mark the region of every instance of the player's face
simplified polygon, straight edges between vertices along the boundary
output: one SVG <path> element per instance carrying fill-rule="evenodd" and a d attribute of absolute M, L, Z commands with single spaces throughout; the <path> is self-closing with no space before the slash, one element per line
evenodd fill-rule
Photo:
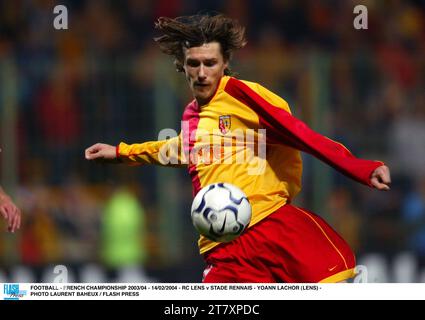
<path fill-rule="evenodd" d="M 224 61 L 219 42 L 210 42 L 198 47 L 193 47 L 185 50 L 184 70 L 192 92 L 199 105 L 204 105 L 210 100 L 215 93 L 221 78 L 224 74 L 224 70 L 228 67 L 228 63 Z"/>

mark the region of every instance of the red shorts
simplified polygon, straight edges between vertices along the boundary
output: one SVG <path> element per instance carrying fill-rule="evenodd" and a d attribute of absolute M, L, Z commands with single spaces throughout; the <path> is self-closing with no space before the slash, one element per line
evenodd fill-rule
<path fill-rule="evenodd" d="M 204 254 L 207 266 L 204 272 L 203 282 L 207 283 L 220 282 L 246 282 L 255 283 L 284 282 L 288 283 L 299 282 L 305 283 L 326 282 L 338 282 L 354 277 L 355 257 L 349 246 L 323 219 L 311 212 L 291 205 L 285 205 L 249 229 L 236 239 L 228 243 L 223 243 Z"/>

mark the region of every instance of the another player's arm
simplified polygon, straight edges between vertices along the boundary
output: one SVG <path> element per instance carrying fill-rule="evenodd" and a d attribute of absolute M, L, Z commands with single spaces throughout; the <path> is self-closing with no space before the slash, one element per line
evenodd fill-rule
<path fill-rule="evenodd" d="M 388 167 L 383 162 L 360 159 L 353 156 L 351 152 L 341 144 L 330 139 L 312 130 L 304 123 L 290 114 L 289 112 L 270 103 L 259 94 L 242 82 L 235 79 L 230 79 L 226 86 L 225 91 L 245 104 L 250 106 L 258 115 L 262 126 L 267 129 L 267 139 L 273 140 L 277 142 L 282 142 L 300 150 L 309 153 L 327 163 L 349 177 L 362 183 L 381 190 L 389 190 L 390 178 L 390 173 Z M 289 110 L 287 104 L 285 109 Z"/>
<path fill-rule="evenodd" d="M 99 143 L 87 148 L 85 152 L 85 156 L 87 160 L 93 160 L 97 162 L 110 163 L 125 163 L 131 165 L 152 164 L 177 167 L 183 166 L 185 162 L 182 158 L 181 145 L 181 135 L 167 140 L 153 141 L 136 144 L 127 144 L 123 142 L 116 146 Z"/>
<path fill-rule="evenodd" d="M 21 220 L 21 212 L 19 208 L 15 205 L 11 199 L 4 191 L 0 185 L 0 215 L 7 221 L 8 227 L 8 231 L 10 232 L 14 232 L 18 229 L 20 228 Z"/>

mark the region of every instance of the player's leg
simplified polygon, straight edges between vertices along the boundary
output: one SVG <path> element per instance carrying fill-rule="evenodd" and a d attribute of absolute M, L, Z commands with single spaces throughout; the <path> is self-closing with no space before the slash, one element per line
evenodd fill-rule
<path fill-rule="evenodd" d="M 203 275 L 203 282 L 208 283 L 223 283 L 227 282 L 252 283 L 265 283 L 276 282 L 271 273 L 267 264 L 264 264 L 265 245 L 261 230 L 262 221 L 246 231 L 243 235 L 228 243 L 223 243 L 207 252 L 204 256 L 207 265 Z"/>
<path fill-rule="evenodd" d="M 219 245 L 204 255 L 207 265 L 204 274 L 203 282 L 339 282 L 354 277 L 355 257 L 347 243 L 321 218 L 309 211 L 286 204 L 246 231 L 243 235 L 229 243 Z"/>
<path fill-rule="evenodd" d="M 322 218 L 307 210 L 290 205 L 285 205 L 280 209 L 268 217 L 268 218 L 280 232 L 280 237 L 270 237 L 270 245 L 275 252 L 279 252 L 278 256 L 283 267 L 272 269 L 274 275 L 278 281 L 289 282 L 340 282 L 354 277 L 355 259 L 353 252 L 349 246 Z"/>

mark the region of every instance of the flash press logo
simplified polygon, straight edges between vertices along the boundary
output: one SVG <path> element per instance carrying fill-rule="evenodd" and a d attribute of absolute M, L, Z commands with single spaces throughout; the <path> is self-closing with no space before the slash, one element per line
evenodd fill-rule
<path fill-rule="evenodd" d="M 20 290 L 20 285 L 18 284 L 4 284 L 4 288 L 3 290 L 4 296 L 4 300 L 19 300 L 19 299 L 24 297 L 27 293 L 27 291 L 25 290 Z"/>

